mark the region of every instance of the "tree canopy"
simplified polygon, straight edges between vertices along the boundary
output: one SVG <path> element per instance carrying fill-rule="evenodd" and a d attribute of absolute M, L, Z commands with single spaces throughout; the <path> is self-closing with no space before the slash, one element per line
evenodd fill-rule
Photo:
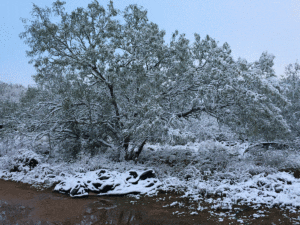
<path fill-rule="evenodd" d="M 23 19 L 25 30 L 20 36 L 30 48 L 27 53 L 37 72 L 34 78 L 41 94 L 35 105 L 34 109 L 40 112 L 35 121 L 37 131 L 51 133 L 55 140 L 72 140 L 69 142 L 87 148 L 106 147 L 117 148 L 120 152 L 124 151 L 126 160 L 138 157 L 146 141 L 166 141 L 170 135 L 178 135 L 171 131 L 181 126 L 189 126 L 191 118 L 199 118 L 203 112 L 215 118 L 220 122 L 229 126 L 238 133 L 245 136 L 261 136 L 269 140 L 282 137 L 289 133 L 289 127 L 281 114 L 281 109 L 290 103 L 270 81 L 274 75 L 273 64 L 274 56 L 264 51 L 258 61 L 250 63 L 243 59 L 233 60 L 230 47 L 226 42 L 221 46 L 208 35 L 203 39 L 196 33 L 193 44 L 176 30 L 168 44 L 164 42 L 165 31 L 159 29 L 158 25 L 148 20 L 146 10 L 136 5 L 130 5 L 123 11 L 115 9 L 112 0 L 105 9 L 97 0 L 92 1 L 86 8 L 78 8 L 69 13 L 64 10 L 64 2 L 57 0 L 51 7 L 41 8 L 33 4 L 32 19 Z M 53 22 L 53 16 L 59 18 L 59 22 Z"/>

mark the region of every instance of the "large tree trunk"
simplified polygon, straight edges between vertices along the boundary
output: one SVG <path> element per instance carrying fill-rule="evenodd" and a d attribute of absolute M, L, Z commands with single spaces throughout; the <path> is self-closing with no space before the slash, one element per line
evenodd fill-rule
<path fill-rule="evenodd" d="M 143 148 L 146 143 L 147 139 L 145 139 L 141 144 L 136 152 L 135 150 L 134 152 L 134 148 L 133 148 L 129 151 L 128 147 L 129 143 L 124 141 L 124 145 L 123 146 L 128 148 L 126 149 L 125 147 L 125 152 L 126 152 L 125 156 L 125 160 L 129 161 L 130 160 L 136 160 L 139 156 L 141 153 Z M 125 145 L 126 143 L 126 147 Z M 126 141 L 126 138 L 125 139 Z"/>
<path fill-rule="evenodd" d="M 123 145 L 125 152 L 125 160 L 128 160 L 129 156 L 129 149 L 128 149 L 130 141 L 130 136 L 126 136 L 124 140 Z"/>

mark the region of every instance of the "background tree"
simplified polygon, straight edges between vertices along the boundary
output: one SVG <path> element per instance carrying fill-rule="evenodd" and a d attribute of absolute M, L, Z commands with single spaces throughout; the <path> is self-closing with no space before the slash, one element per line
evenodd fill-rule
<path fill-rule="evenodd" d="M 18 111 L 20 100 L 20 99 L 26 90 L 26 88 L 21 85 L 13 84 L 8 84 L 0 81 L 0 123 L 3 127 L 2 131 L 4 136 L 4 127 L 6 132 L 12 131 L 18 128 L 17 124 L 19 124 L 19 119 L 15 116 L 18 115 Z"/>
<path fill-rule="evenodd" d="M 186 118 L 190 116 L 199 116 L 203 112 L 215 118 L 221 123 L 226 124 L 245 137 L 254 137 L 261 136 L 265 139 L 270 140 L 283 137 L 289 133 L 289 127 L 284 119 L 281 115 L 281 108 L 288 104 L 287 100 L 272 84 L 269 79 L 274 76 L 272 67 L 274 56 L 263 53 L 258 62 L 249 63 L 245 60 L 239 59 L 236 61 L 232 60 L 230 46 L 226 43 L 219 47 L 216 41 L 208 36 L 205 39 L 201 40 L 199 35 L 195 34 L 195 41 L 192 47 L 188 48 L 187 40 L 183 41 L 183 36 L 179 37 L 178 43 L 181 43 L 181 50 L 185 45 L 188 53 L 190 50 L 186 65 L 184 70 L 181 61 L 181 69 L 180 73 L 171 73 L 176 75 L 171 76 L 167 95 L 176 106 L 182 107 L 170 109 L 170 112 L 176 113 L 179 118 Z M 179 61 L 174 60 L 175 63 Z"/>
<path fill-rule="evenodd" d="M 280 84 L 282 91 L 291 103 L 288 108 L 287 106 L 284 111 L 284 115 L 286 118 L 293 132 L 293 136 L 299 136 L 300 134 L 300 102 L 299 103 L 300 95 L 300 66 L 298 62 L 293 63 L 295 64 L 289 64 L 285 69 L 285 75 L 286 76 L 281 79 L 281 84 Z"/>

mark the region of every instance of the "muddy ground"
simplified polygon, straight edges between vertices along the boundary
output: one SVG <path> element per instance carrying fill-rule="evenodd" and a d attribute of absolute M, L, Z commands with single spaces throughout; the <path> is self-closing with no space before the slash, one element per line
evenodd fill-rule
<path fill-rule="evenodd" d="M 102 196 L 90 195 L 84 198 L 74 198 L 58 193 L 52 192 L 52 189 L 38 190 L 26 184 L 9 181 L 0 180 L 0 224 L 6 225 L 19 224 L 38 224 L 42 225 L 47 224 L 56 224 L 67 225 L 80 224 L 84 225 L 89 224 L 151 224 L 155 225 L 164 224 L 242 224 L 282 224 L 299 224 L 300 213 L 291 213 L 287 210 L 283 211 L 275 208 L 270 209 L 261 207 L 255 210 L 247 206 L 234 206 L 232 211 L 218 209 L 213 211 L 209 209 L 201 211 L 197 211 L 198 203 L 193 202 L 186 198 L 180 198 L 180 195 L 175 193 L 161 193 L 157 196 L 153 197 L 141 197 L 139 200 L 133 197 L 121 196 Z M 177 205 L 165 207 L 175 202 L 179 202 Z M 201 206 L 208 207 L 207 203 L 201 203 Z M 197 212 L 198 214 L 191 215 L 191 212 Z"/>

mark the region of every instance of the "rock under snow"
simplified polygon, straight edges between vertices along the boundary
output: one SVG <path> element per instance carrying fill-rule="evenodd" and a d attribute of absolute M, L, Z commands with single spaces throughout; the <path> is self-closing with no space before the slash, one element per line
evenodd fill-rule
<path fill-rule="evenodd" d="M 54 190 L 63 193 L 68 193 L 72 197 L 80 197 L 88 195 L 89 192 L 93 192 L 99 195 L 113 195 L 136 194 L 147 194 L 156 192 L 158 187 L 162 186 L 162 184 L 156 177 L 155 173 L 152 169 L 143 171 L 131 170 L 125 173 L 121 173 L 114 171 L 109 171 L 105 169 L 99 169 L 101 170 L 91 171 L 84 173 L 78 174 L 72 177 L 67 178 L 63 181 L 57 184 Z"/>

